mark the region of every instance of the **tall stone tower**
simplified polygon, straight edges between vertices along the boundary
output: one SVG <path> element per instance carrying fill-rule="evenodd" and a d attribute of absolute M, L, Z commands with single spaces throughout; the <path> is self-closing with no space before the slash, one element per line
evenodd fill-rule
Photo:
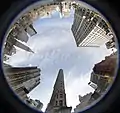
<path fill-rule="evenodd" d="M 49 103 L 48 104 L 47 108 L 46 109 L 46 113 L 60 113 L 58 112 L 65 113 L 70 113 L 72 108 L 73 107 L 67 107 L 66 98 L 65 88 L 64 81 L 64 76 L 63 71 L 61 68 L 58 73 L 58 74 L 54 87 L 53 91 L 52 96 Z"/>

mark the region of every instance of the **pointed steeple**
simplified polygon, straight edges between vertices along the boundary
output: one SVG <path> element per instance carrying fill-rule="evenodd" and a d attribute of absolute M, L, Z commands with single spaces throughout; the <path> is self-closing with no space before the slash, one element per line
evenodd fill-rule
<path fill-rule="evenodd" d="M 60 69 L 58 73 L 58 74 L 54 87 L 54 89 L 59 89 L 61 84 L 62 84 L 62 88 L 65 89 L 64 84 L 64 76 L 63 69 Z"/>
<path fill-rule="evenodd" d="M 46 112 L 50 113 L 54 113 L 54 111 L 60 109 L 62 107 L 67 107 L 66 100 L 66 96 L 64 82 L 64 74 L 62 69 L 60 69 L 58 73 L 57 79 L 56 79 L 53 91 L 52 96 L 48 105 L 46 109 Z"/>
<path fill-rule="evenodd" d="M 32 48 L 30 48 L 22 43 L 18 41 L 15 39 L 14 40 L 16 41 L 15 46 L 16 46 L 26 51 L 34 53 L 31 49 Z"/>

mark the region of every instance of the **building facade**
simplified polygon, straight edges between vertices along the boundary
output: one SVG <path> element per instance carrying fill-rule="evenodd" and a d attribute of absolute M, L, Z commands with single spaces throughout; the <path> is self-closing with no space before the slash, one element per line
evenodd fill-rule
<path fill-rule="evenodd" d="M 5 43 L 4 46 L 4 60 L 6 60 L 9 58 L 5 55 L 13 56 L 12 55 L 16 53 L 16 47 L 20 48 L 28 52 L 34 52 L 31 49 L 31 48 L 21 42 L 27 43 L 29 38 L 30 37 L 36 34 L 37 34 L 37 32 L 33 26 L 33 21 L 40 17 L 47 16 L 47 15 L 51 15 L 53 11 L 57 10 L 58 6 L 61 14 L 62 13 L 61 15 L 66 16 L 68 16 L 70 12 L 69 8 L 70 4 L 69 2 L 65 3 L 67 2 L 62 3 L 60 2 L 55 1 L 57 2 L 50 3 L 46 5 L 44 5 L 37 7 L 32 10 L 28 12 L 23 14 L 11 27 L 11 28 L 8 33 L 6 37 L 7 38 Z"/>
<path fill-rule="evenodd" d="M 110 41 L 109 39 L 109 41 L 105 43 L 107 49 L 110 49 L 113 48 L 111 49 L 116 48 L 117 50 L 117 44 L 115 40 L 115 37 L 113 35 Z"/>
<path fill-rule="evenodd" d="M 34 100 L 30 98 L 29 97 L 26 101 L 26 104 L 32 107 L 32 108 L 36 108 L 37 110 L 42 111 L 43 105 L 43 103 L 38 100 Z"/>
<path fill-rule="evenodd" d="M 3 65 L 4 71 L 5 76 L 7 80 L 7 81 L 11 88 L 17 95 L 19 97 L 24 101 L 26 101 L 28 99 L 27 94 L 30 92 L 36 87 L 40 84 L 40 72 L 41 70 L 39 68 L 35 67 L 13 67 L 9 65 L 5 64 Z"/>
<path fill-rule="evenodd" d="M 65 0 L 63 0 L 52 0 L 55 2 L 61 2 Z"/>
<path fill-rule="evenodd" d="M 91 74 L 90 82 L 88 83 L 91 87 L 92 86 L 91 84 L 93 83 L 97 85 L 97 87 L 93 87 L 95 90 L 92 96 L 91 95 L 91 100 L 89 101 L 93 102 L 91 101 L 98 99 L 98 97 L 99 97 L 104 94 L 105 94 L 108 89 L 108 88 L 113 82 L 115 77 L 115 73 L 117 64 L 117 60 L 118 56 L 116 51 L 115 53 L 114 53 L 109 56 L 105 57 L 105 60 L 103 60 L 100 62 L 96 64 L 95 65 L 93 68 L 93 72 Z"/>
<path fill-rule="evenodd" d="M 64 76 L 63 71 L 64 70 L 60 69 L 55 83 L 54 86 L 53 92 L 51 97 L 50 102 L 49 102 L 45 112 L 48 113 L 71 113 L 72 107 L 67 107 L 66 98 L 65 88 L 64 81 Z"/>
<path fill-rule="evenodd" d="M 95 65 L 93 68 L 93 72 L 91 73 L 90 82 L 87 84 L 90 85 L 94 90 L 94 92 L 92 93 L 87 94 L 83 96 L 79 96 L 80 105 L 79 103 L 74 110 L 75 113 L 77 113 L 84 109 L 86 107 L 88 107 L 100 97 L 105 94 L 110 84 L 112 84 L 112 83 L 114 80 L 115 76 L 114 73 L 115 75 L 115 70 L 117 65 L 117 61 L 118 55 L 117 57 L 117 52 L 114 53 L 113 52 L 110 56 L 106 56 L 105 59 L 100 62 L 96 64 Z"/>
<path fill-rule="evenodd" d="M 23 14 L 11 27 L 6 37 L 6 42 L 4 44 L 4 50 L 3 48 L 4 52 L 4 60 L 8 60 L 6 59 L 5 58 L 6 56 L 5 55 L 7 55 L 11 56 L 16 53 L 16 49 L 15 46 L 17 46 L 17 47 L 22 49 L 28 52 L 34 52 L 31 49 L 31 48 L 21 42 L 27 43 L 29 38 L 30 37 L 36 34 L 37 34 L 37 33 L 34 27 L 33 26 L 33 21 L 31 16 L 30 13 L 25 13 L 27 14 Z"/>
<path fill-rule="evenodd" d="M 76 42 L 77 47 L 98 47 L 104 44 L 111 39 L 111 35 L 110 37 L 109 35 L 110 30 L 107 23 L 101 18 L 99 14 L 96 13 L 96 12 L 89 9 L 85 8 L 81 6 L 76 6 L 74 16 L 74 21 L 71 29 Z"/>
<path fill-rule="evenodd" d="M 80 104 L 78 104 L 74 110 L 74 113 L 77 113 L 83 110 L 84 109 L 86 109 L 84 108 L 90 105 L 89 102 L 89 101 L 91 97 L 92 93 L 91 92 L 83 96 L 80 96 L 79 94 L 79 98 Z"/>

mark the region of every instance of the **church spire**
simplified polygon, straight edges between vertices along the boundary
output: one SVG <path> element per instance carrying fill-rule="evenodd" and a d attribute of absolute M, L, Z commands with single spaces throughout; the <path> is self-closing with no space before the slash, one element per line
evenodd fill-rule
<path fill-rule="evenodd" d="M 54 87 L 54 89 L 59 89 L 60 88 L 65 89 L 64 82 L 64 76 L 63 69 L 60 69 L 58 73 L 58 74 Z"/>
<path fill-rule="evenodd" d="M 54 111 L 60 109 L 62 107 L 67 107 L 66 100 L 66 96 L 64 82 L 64 74 L 62 69 L 60 69 L 58 73 L 57 79 L 56 79 L 53 91 L 52 96 L 48 105 L 46 109 L 46 112 L 50 113 L 54 113 Z"/>

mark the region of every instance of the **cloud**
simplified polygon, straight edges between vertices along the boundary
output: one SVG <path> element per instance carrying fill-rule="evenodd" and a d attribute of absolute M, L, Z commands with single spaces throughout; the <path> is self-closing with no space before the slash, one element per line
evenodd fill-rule
<path fill-rule="evenodd" d="M 90 92 L 91 92 L 95 91 L 89 86 L 88 86 L 87 82 L 88 83 L 90 79 L 90 73 L 90 72 L 83 75 L 79 75 L 79 77 L 78 78 L 72 77 L 66 80 L 66 88 L 67 100 L 68 106 L 72 106 L 74 108 L 80 103 L 79 100 L 78 94 L 79 95 L 81 95 L 82 96 Z M 73 75 L 74 75 L 74 73 L 70 73 Z"/>
<path fill-rule="evenodd" d="M 41 103 L 42 101 L 44 105 L 43 111 L 46 107 L 49 101 L 53 90 L 53 86 L 59 69 L 61 68 L 64 70 L 65 78 L 67 102 L 70 107 L 71 105 L 74 107 L 79 103 L 78 99 L 79 101 L 78 95 L 83 95 L 89 92 L 93 91 L 93 90 L 89 85 L 88 87 L 88 83 L 90 79 L 90 74 L 95 63 L 96 63 L 102 60 L 105 56 L 110 54 L 110 53 L 104 46 L 100 48 L 83 48 L 77 47 L 73 36 L 71 31 L 71 27 L 73 19 L 73 17 L 69 17 L 71 18 L 64 18 L 60 19 L 56 18 L 50 18 L 40 19 L 33 23 L 38 33 L 37 35 L 30 37 L 30 38 L 27 44 L 28 45 L 36 52 L 34 54 L 23 51 L 19 51 L 10 59 L 9 63 L 15 66 L 29 66 L 29 65 L 33 66 L 37 66 L 42 70 L 40 78 L 41 78 L 41 82 L 39 86 L 38 86 L 29 94 L 31 98 L 40 99 Z"/>

